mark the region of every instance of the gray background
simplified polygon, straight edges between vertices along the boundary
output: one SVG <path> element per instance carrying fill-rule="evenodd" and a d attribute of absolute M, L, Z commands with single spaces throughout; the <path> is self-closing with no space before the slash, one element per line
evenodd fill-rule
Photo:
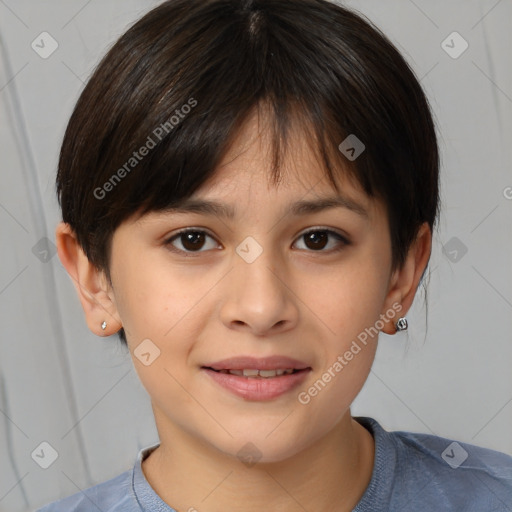
<path fill-rule="evenodd" d="M 131 467 L 139 449 L 158 440 L 147 394 L 138 381 L 130 359 L 114 338 L 98 338 L 89 332 L 73 284 L 45 237 L 52 241 L 59 214 L 54 192 L 54 179 L 60 142 L 71 110 L 93 66 L 128 25 L 158 2 L 135 0 L 46 1 L 0 0 L 0 156 L 1 160 L 0 201 L 1 258 L 0 281 L 0 511 L 26 511 L 112 477 Z M 441 134 L 443 211 L 432 254 L 427 331 L 423 292 L 418 293 L 409 316 L 410 332 L 392 337 L 382 335 L 374 367 L 353 408 L 353 415 L 373 416 L 388 429 L 430 433 L 512 453 L 512 229 L 511 117 L 512 107 L 512 80 L 510 68 L 512 4 L 509 0 L 428 0 L 366 0 L 346 2 L 374 21 L 405 54 L 429 95 Z M 468 50 L 453 59 L 440 44 L 455 30 L 470 44 Z M 44 60 L 30 45 L 45 30 L 59 43 L 56 51 Z M 59 456 L 47 470 L 39 466 L 45 457 L 30 456 L 43 440 L 53 445 Z M 448 42 L 454 52 L 461 50 L 461 41 Z"/>

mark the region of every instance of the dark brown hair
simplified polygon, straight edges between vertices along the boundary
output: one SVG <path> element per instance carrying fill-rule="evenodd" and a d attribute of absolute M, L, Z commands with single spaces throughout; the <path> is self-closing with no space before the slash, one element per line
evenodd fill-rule
<path fill-rule="evenodd" d="M 130 216 L 169 208 L 193 194 L 214 172 L 234 137 L 253 109 L 265 105 L 271 113 L 274 145 L 271 176 L 278 182 L 280 163 L 292 121 L 310 132 L 327 177 L 337 191 L 336 176 L 343 172 L 360 184 L 369 196 L 382 198 L 387 209 L 392 245 L 393 268 L 400 268 L 421 224 L 427 221 L 433 231 L 439 211 L 439 157 L 434 123 L 426 96 L 410 67 L 389 40 L 363 16 L 325 0 L 168 0 L 149 12 L 131 27 L 106 54 L 87 83 L 70 118 L 61 149 L 56 185 L 63 221 L 69 223 L 89 260 L 110 279 L 109 265 L 112 235 L 117 227 Z M 365 144 L 364 152 L 353 162 L 337 147 L 351 133 Z M 119 338 L 126 344 L 124 329 L 119 330 Z"/>

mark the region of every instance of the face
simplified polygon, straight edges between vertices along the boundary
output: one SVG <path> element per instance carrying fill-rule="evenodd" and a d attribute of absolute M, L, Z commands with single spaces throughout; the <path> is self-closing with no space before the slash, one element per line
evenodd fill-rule
<path fill-rule="evenodd" d="M 391 245 L 385 208 L 347 180 L 340 180 L 340 196 L 329 184 L 307 144 L 296 142 L 285 163 L 285 178 L 277 187 L 268 182 L 268 138 L 255 116 L 245 126 L 213 178 L 192 196 L 193 200 L 216 202 L 234 211 L 232 217 L 198 208 L 194 211 L 155 212 L 125 222 L 115 232 L 112 245 L 111 270 L 115 306 L 126 332 L 136 371 L 151 398 L 161 439 L 165 431 L 179 431 L 227 454 L 235 455 L 249 441 L 261 452 L 261 462 L 283 460 L 309 446 L 333 429 L 346 414 L 369 374 L 377 343 L 374 327 L 392 306 L 388 294 L 391 282 Z M 337 196 L 345 201 L 326 208 L 294 208 L 299 201 L 314 203 Z"/>

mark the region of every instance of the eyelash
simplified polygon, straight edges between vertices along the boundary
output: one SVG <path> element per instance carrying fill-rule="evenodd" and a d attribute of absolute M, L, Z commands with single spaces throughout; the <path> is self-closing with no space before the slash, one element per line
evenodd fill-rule
<path fill-rule="evenodd" d="M 213 239 L 215 238 L 205 230 L 193 228 L 188 228 L 181 230 L 174 234 L 163 243 L 170 251 L 184 255 L 187 257 L 194 257 L 199 254 L 206 251 L 201 250 L 197 251 L 185 251 L 172 246 L 172 242 L 177 239 L 182 235 L 188 233 L 199 233 L 204 234 Z M 338 247 L 330 250 L 309 250 L 306 252 L 332 254 L 341 251 L 346 246 L 350 245 L 350 241 L 345 237 L 337 232 L 326 228 L 313 228 L 299 235 L 298 239 L 310 234 L 319 232 L 326 233 L 333 236 L 342 244 Z"/>

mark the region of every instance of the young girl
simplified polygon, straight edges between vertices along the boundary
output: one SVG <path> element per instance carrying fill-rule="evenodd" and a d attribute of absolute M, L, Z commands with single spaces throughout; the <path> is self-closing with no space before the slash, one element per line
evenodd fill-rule
<path fill-rule="evenodd" d="M 130 351 L 136 371 L 151 399 L 160 442 L 140 451 L 133 468 L 111 480 L 39 509 L 43 511 L 262 511 L 497 511 L 512 511 L 512 456 L 427 434 L 385 431 L 374 418 L 351 416 L 350 407 L 370 373 L 380 331 L 390 335 L 407 328 L 406 315 L 426 271 L 439 209 L 439 161 L 435 129 L 425 94 L 404 59 L 380 31 L 354 13 L 327 0 L 170 0 L 155 8 L 129 29 L 103 59 L 82 93 L 68 125 L 59 162 L 57 189 L 63 217 L 56 234 L 59 257 L 75 283 L 90 329 L 99 336 L 117 334 Z"/>

